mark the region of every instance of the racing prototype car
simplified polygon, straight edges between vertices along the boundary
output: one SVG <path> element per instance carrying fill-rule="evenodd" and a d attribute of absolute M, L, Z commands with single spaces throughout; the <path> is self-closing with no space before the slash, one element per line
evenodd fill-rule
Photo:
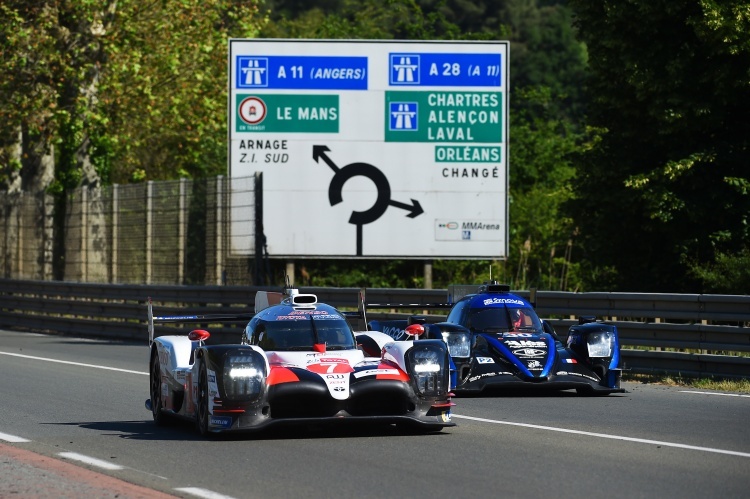
<path fill-rule="evenodd" d="M 158 425 L 174 416 L 194 420 L 201 434 L 259 430 L 275 424 L 355 421 L 393 423 L 423 431 L 437 431 L 456 424 L 451 422 L 450 363 L 447 345 L 442 339 L 395 342 L 390 336 L 374 331 L 354 333 L 343 314 L 334 307 L 318 302 L 315 294 L 300 294 L 296 289 L 287 288 L 284 293 L 257 292 L 254 315 L 214 315 L 154 316 L 150 299 L 147 307 L 150 348 L 150 397 L 145 404 Z M 210 323 L 239 321 L 251 317 L 238 344 L 208 345 L 209 331 L 197 329 L 186 335 L 154 336 L 154 323 Z M 376 354 L 368 357 L 358 345 L 360 341 L 377 346 Z"/>
<path fill-rule="evenodd" d="M 519 296 L 510 293 L 510 287 L 491 281 L 480 286 L 477 292 L 465 295 L 452 305 L 445 322 L 427 324 L 423 317 L 414 316 L 404 320 L 370 321 L 368 327 L 388 334 L 398 340 L 420 337 L 431 339 L 443 339 L 448 346 L 451 358 L 451 384 L 456 395 L 476 393 L 495 388 L 515 388 L 574 389 L 580 394 L 606 394 L 626 391 L 621 388 L 620 350 L 617 326 L 585 317 L 579 318 L 579 324 L 570 327 L 566 341 L 561 341 L 551 324 L 540 319 L 531 303 Z M 404 308 L 408 305 L 366 305 L 371 308 Z"/>

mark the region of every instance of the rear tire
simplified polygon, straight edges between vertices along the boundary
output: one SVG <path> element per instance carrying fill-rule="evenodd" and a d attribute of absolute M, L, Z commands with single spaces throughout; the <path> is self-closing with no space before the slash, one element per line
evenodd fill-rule
<path fill-rule="evenodd" d="M 208 402 L 209 392 L 207 378 L 207 371 L 205 363 L 201 363 L 199 378 L 199 382 L 197 408 L 196 422 L 198 430 L 203 437 L 209 435 L 209 411 Z"/>
<path fill-rule="evenodd" d="M 168 422 L 168 415 L 162 411 L 161 382 L 161 371 L 159 359 L 155 349 L 151 355 L 150 370 L 150 395 L 152 412 L 152 416 L 155 423 L 160 426 L 165 426 Z"/>

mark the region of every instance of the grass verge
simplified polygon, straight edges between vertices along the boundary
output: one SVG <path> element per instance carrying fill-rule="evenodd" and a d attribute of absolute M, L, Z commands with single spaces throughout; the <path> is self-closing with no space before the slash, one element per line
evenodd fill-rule
<path fill-rule="evenodd" d="M 647 384 L 661 384 L 665 385 L 686 387 L 698 389 L 742 393 L 750 393 L 750 379 L 725 379 L 703 378 L 693 378 L 670 375 L 628 374 L 623 373 L 623 381 L 636 382 Z"/>

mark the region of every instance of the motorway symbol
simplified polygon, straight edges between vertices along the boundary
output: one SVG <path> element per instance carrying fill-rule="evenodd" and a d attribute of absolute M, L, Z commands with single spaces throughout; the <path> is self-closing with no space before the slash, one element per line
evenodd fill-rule
<path fill-rule="evenodd" d="M 418 130 L 418 102 L 392 102 L 389 104 L 390 108 L 390 117 L 389 128 L 393 131 L 395 130 L 414 131 Z"/>
<path fill-rule="evenodd" d="M 420 85 L 420 70 L 419 66 L 420 56 L 417 54 L 390 54 L 390 63 L 391 67 L 390 72 L 390 78 L 391 84 L 407 84 Z"/>
<path fill-rule="evenodd" d="M 357 226 L 357 256 L 362 256 L 362 226 L 373 222 L 380 218 L 390 206 L 405 210 L 409 218 L 415 218 L 424 212 L 418 200 L 411 199 L 411 204 L 391 200 L 391 189 L 387 178 L 383 172 L 373 165 L 366 163 L 352 163 L 340 168 L 325 154 L 331 150 L 323 145 L 313 145 L 313 158 L 317 163 L 321 159 L 333 170 L 334 175 L 329 186 L 329 203 L 333 206 L 343 201 L 342 193 L 344 184 L 350 179 L 357 176 L 363 176 L 368 178 L 375 184 L 377 191 L 377 197 L 375 203 L 368 209 L 364 211 L 353 211 L 348 222 Z"/>
<path fill-rule="evenodd" d="M 268 87 L 268 57 L 258 57 L 238 56 L 237 61 L 238 70 L 237 88 L 249 88 Z"/>

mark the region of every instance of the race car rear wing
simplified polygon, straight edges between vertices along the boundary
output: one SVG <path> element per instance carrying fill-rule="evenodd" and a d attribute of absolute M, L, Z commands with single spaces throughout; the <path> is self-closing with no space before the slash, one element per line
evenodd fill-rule
<path fill-rule="evenodd" d="M 224 314 L 183 315 L 165 316 L 154 316 L 153 311 L 152 300 L 150 296 L 147 301 L 148 324 L 149 342 L 149 346 L 152 344 L 155 336 L 155 330 L 154 325 L 157 323 L 204 323 L 211 322 L 218 323 L 241 322 L 249 321 L 256 313 Z"/>
<path fill-rule="evenodd" d="M 210 322 L 219 323 L 242 322 L 248 321 L 259 312 L 273 305 L 279 304 L 283 299 L 288 298 L 291 305 L 297 308 L 305 308 L 317 303 L 317 296 L 313 294 L 302 294 L 296 289 L 287 286 L 284 292 L 256 291 L 254 312 L 250 313 L 228 314 L 179 315 L 175 316 L 154 316 L 151 297 L 147 299 L 149 344 L 153 343 L 155 332 L 154 323 L 205 323 Z"/>
<path fill-rule="evenodd" d="M 440 310 L 447 310 L 452 308 L 455 303 L 465 296 L 471 294 L 489 292 L 506 293 L 511 291 L 510 286 L 506 284 L 500 284 L 495 281 L 487 281 L 480 285 L 452 284 L 448 286 L 447 301 L 443 303 L 367 303 L 365 299 L 365 288 L 360 290 L 359 298 L 358 313 L 361 318 L 369 325 L 366 319 L 366 309 L 385 309 Z M 529 303 L 536 309 L 536 289 L 530 289 Z"/>
<path fill-rule="evenodd" d="M 368 303 L 365 307 L 383 309 L 389 308 L 433 309 L 450 309 L 457 302 L 466 295 L 478 293 L 491 292 L 506 293 L 511 292 L 510 286 L 506 284 L 499 284 L 495 281 L 488 281 L 480 285 L 472 284 L 452 284 L 448 286 L 447 295 L 447 302 L 443 303 L 420 304 L 406 303 Z M 536 308 L 536 289 L 532 288 L 530 291 L 529 303 Z M 364 289 L 360 293 L 360 298 L 364 300 Z"/>

